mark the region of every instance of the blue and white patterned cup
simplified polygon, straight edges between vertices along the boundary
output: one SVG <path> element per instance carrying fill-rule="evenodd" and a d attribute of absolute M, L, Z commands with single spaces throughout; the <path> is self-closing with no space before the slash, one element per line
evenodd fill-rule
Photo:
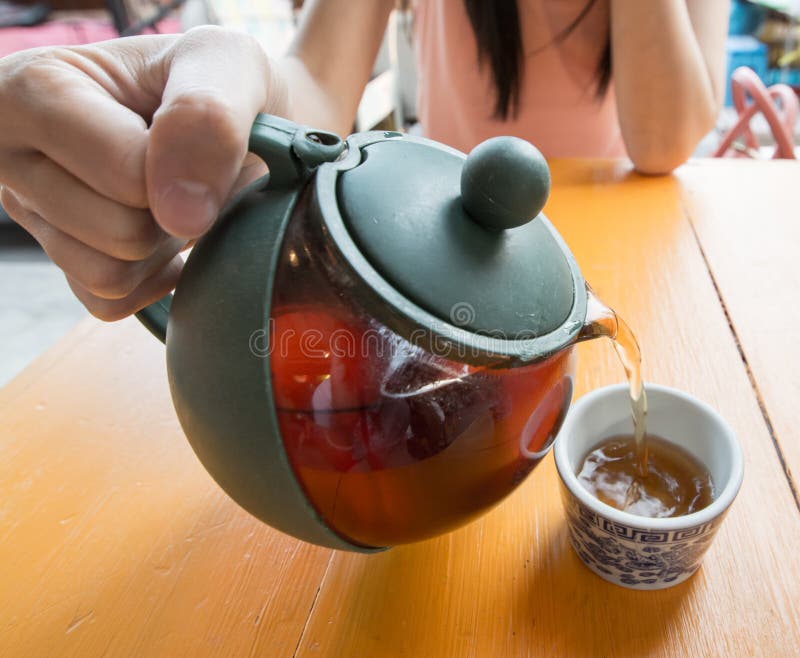
<path fill-rule="evenodd" d="M 632 431 L 630 402 L 626 384 L 598 389 L 580 398 L 571 409 L 555 443 L 554 454 L 562 485 L 561 491 L 567 518 L 570 543 L 587 567 L 607 581 L 633 589 L 648 590 L 667 588 L 687 580 L 698 568 L 743 480 L 743 459 L 741 449 L 734 433 L 720 415 L 708 405 L 685 393 L 671 388 L 649 384 L 646 388 L 648 403 L 647 425 L 648 431 L 680 446 L 691 453 L 709 469 L 717 494 L 709 506 L 692 514 L 668 518 L 647 518 L 620 511 L 596 499 L 580 483 L 576 475 L 586 454 L 605 438 Z"/>

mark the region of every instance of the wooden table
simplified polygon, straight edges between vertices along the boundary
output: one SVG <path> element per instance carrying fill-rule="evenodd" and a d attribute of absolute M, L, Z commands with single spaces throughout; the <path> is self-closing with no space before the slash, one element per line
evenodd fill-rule
<path fill-rule="evenodd" d="M 796 656 L 800 650 L 800 509 L 795 481 L 800 477 L 798 328 L 800 164 L 721 161 L 689 163 L 670 178 L 641 178 L 618 161 L 565 161 L 554 163 L 554 190 L 546 211 L 571 246 L 589 282 L 634 328 L 645 351 L 646 378 L 690 391 L 718 408 L 739 434 L 747 461 L 744 485 L 700 572 L 685 584 L 657 593 L 628 591 L 602 581 L 583 567 L 569 546 L 550 456 L 505 503 L 478 521 L 450 535 L 376 555 L 345 554 L 300 543 L 255 521 L 229 500 L 202 469 L 182 435 L 170 403 L 161 346 L 131 320 L 112 326 L 87 321 L 0 392 L 0 656 L 23 658 L 45 656 L 409 656 L 413 658 L 463 656 Z M 581 344 L 577 394 L 623 379 L 608 343 Z"/>

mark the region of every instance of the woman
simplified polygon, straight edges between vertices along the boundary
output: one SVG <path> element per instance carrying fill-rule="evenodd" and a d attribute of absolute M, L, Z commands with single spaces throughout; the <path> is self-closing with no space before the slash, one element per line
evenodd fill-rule
<path fill-rule="evenodd" d="M 221 29 L 200 28 L 183 35 L 135 37 L 84 47 L 39 49 L 0 59 L 0 201 L 11 216 L 37 239 L 55 263 L 63 269 L 75 294 L 94 315 L 107 320 L 119 319 L 152 302 L 174 287 L 182 262 L 178 254 L 188 241 L 205 233 L 231 192 L 254 175 L 245 158 L 250 124 L 259 111 L 347 134 L 395 0 L 309 0 L 295 43 L 286 58 L 270 61 L 254 40 Z M 427 135 L 465 149 L 492 134 L 517 134 L 538 144 L 548 156 L 629 154 L 638 171 L 654 174 L 667 172 L 685 160 L 714 122 L 722 95 L 728 0 L 418 0 L 416 36 L 420 68 L 420 116 Z"/>

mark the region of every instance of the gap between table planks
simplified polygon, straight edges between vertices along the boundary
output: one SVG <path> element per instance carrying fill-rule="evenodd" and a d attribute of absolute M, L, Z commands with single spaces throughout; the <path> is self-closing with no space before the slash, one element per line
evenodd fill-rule
<path fill-rule="evenodd" d="M 733 328 L 744 360 L 757 391 L 765 420 L 781 457 L 799 510 L 800 442 L 800 352 L 797 341 L 797 332 L 800 325 L 800 220 L 800 163 L 786 160 L 763 162 L 724 160 L 712 168 L 693 162 L 678 171 L 686 211 L 701 244 L 704 255 Z"/>

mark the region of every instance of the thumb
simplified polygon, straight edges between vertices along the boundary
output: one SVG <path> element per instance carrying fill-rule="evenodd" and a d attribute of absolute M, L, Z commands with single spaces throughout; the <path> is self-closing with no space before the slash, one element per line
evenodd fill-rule
<path fill-rule="evenodd" d="M 236 181 L 246 153 L 251 125 L 257 113 L 267 107 L 279 113 L 285 106 L 285 90 L 275 75 L 265 54 L 257 42 L 250 37 L 215 28 L 203 27 L 190 31 L 166 53 L 164 86 L 160 108 L 154 114 L 150 129 L 145 163 L 149 205 L 158 224 L 169 234 L 188 239 L 200 236 L 211 226 Z"/>

